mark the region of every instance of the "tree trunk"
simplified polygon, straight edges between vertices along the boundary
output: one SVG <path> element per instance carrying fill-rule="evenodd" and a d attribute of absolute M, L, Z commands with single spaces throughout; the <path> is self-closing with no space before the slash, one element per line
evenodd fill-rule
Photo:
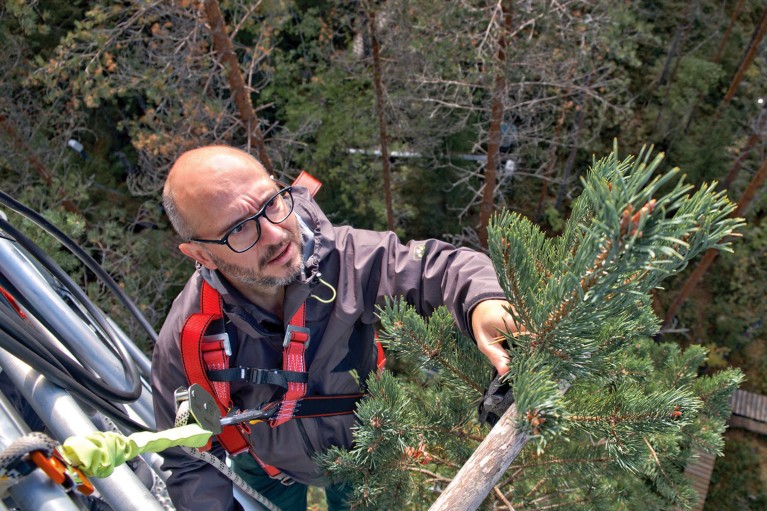
<path fill-rule="evenodd" d="M 469 511 L 477 509 L 524 447 L 528 440 L 527 435 L 517 430 L 514 426 L 515 419 L 517 414 L 516 405 L 512 404 L 456 475 L 448 486 L 430 508 L 429 511 Z"/>
<path fill-rule="evenodd" d="M 750 136 L 740 154 L 733 164 L 728 173 L 720 184 L 719 189 L 724 190 L 728 190 L 730 186 L 737 176 L 744 161 L 758 141 L 763 137 L 762 133 L 765 127 L 767 120 L 767 114 L 763 111 L 762 111 L 757 121 L 757 125 L 754 133 Z"/>
<path fill-rule="evenodd" d="M 758 48 L 767 31 L 767 7 L 765 9 L 759 23 L 756 28 L 748 47 L 745 55 L 738 68 L 722 101 L 719 106 L 719 112 L 727 105 L 734 95 L 746 72 L 755 58 Z"/>
<path fill-rule="evenodd" d="M 376 18 L 375 11 L 371 8 L 368 14 L 369 31 L 371 40 L 371 48 L 373 63 L 373 68 L 374 88 L 376 97 L 375 105 L 379 128 L 379 139 L 382 162 L 382 170 L 384 189 L 384 194 L 387 218 L 387 226 L 390 231 L 394 231 L 394 224 L 393 203 L 391 185 L 391 174 L 388 147 L 388 138 L 384 104 L 384 92 L 382 80 L 380 53 L 380 43 L 377 36 Z"/>
<path fill-rule="evenodd" d="M 269 174 L 273 173 L 273 166 L 267 152 L 263 133 L 260 127 L 260 122 L 251 102 L 250 95 L 247 88 L 226 26 L 223 19 L 218 0 L 204 0 L 204 8 L 208 21 L 209 29 L 213 37 L 214 48 L 225 71 L 228 84 L 230 88 L 237 111 L 240 118 L 247 130 L 248 140 L 248 147 L 255 147 L 259 160 Z"/>
<path fill-rule="evenodd" d="M 543 181 L 542 185 L 535 217 L 535 223 L 540 224 L 543 220 L 544 205 L 548 195 L 548 186 L 549 180 L 555 173 L 555 169 L 557 162 L 557 147 L 556 142 L 559 138 L 561 129 L 564 123 L 565 111 L 563 107 L 555 125 L 553 134 L 548 151 L 546 167 L 543 176 Z"/>
<path fill-rule="evenodd" d="M 664 95 L 658 110 L 653 129 L 655 138 L 665 138 L 667 130 L 661 126 L 665 109 L 669 99 L 671 87 L 670 83 L 675 74 L 676 66 L 674 66 L 674 72 L 672 72 L 672 63 L 676 57 L 677 63 L 680 59 L 676 56 L 680 51 L 679 49 L 687 39 L 687 33 L 691 23 L 690 16 L 694 7 L 697 7 L 697 2 L 689 2 L 680 22 L 677 26 L 664 66 L 658 81 L 658 87 L 665 87 Z"/>
<path fill-rule="evenodd" d="M 719 63 L 721 59 L 726 42 L 728 41 L 734 25 L 740 13 L 745 2 L 745 0 L 739 0 L 730 18 L 730 22 L 720 42 L 720 44 L 714 58 L 714 63 Z"/>
<path fill-rule="evenodd" d="M 684 33 L 685 33 L 688 27 L 688 16 L 691 4 L 688 4 L 688 8 L 681 23 L 677 25 L 673 40 L 667 56 L 660 76 L 658 82 L 658 86 L 664 86 L 669 82 L 671 73 L 671 64 L 676 56 Z"/>
<path fill-rule="evenodd" d="M 511 30 L 512 17 L 511 0 L 501 0 L 502 20 L 498 38 L 498 48 L 493 91 L 491 102 L 491 113 L 488 134 L 488 141 L 486 165 L 484 177 L 484 187 L 480 207 L 480 223 L 478 233 L 480 243 L 483 248 L 488 248 L 488 226 L 490 217 L 494 211 L 494 203 L 495 187 L 497 179 L 497 167 L 500 156 L 499 151 L 501 139 L 501 126 L 504 108 L 504 102 L 506 95 L 506 77 L 505 72 L 507 36 Z"/>
<path fill-rule="evenodd" d="M 708 269 L 715 260 L 719 253 L 719 249 L 710 249 L 705 254 L 692 273 L 685 282 L 682 288 L 668 309 L 663 324 L 663 328 L 667 328 L 670 324 L 697 285 L 702 279 Z M 765 159 L 762 165 L 748 185 L 731 216 L 736 217 L 742 216 L 767 178 L 767 159 Z"/>
<path fill-rule="evenodd" d="M 576 109 L 570 138 L 571 142 L 571 149 L 566 162 L 565 167 L 555 203 L 555 209 L 561 214 L 563 213 L 565 196 L 568 190 L 572 172 L 574 166 L 581 135 L 585 119 L 586 100 L 582 91 L 576 101 Z M 585 77 L 583 88 L 589 89 L 592 77 L 590 70 Z"/>
<path fill-rule="evenodd" d="M 732 29 L 745 2 L 745 0 L 739 0 L 733 12 L 730 17 L 730 22 L 720 42 L 720 44 L 713 60 L 714 63 L 719 63 L 721 60 L 724 48 L 730 36 Z M 685 127 L 684 134 L 688 134 L 698 106 L 703 98 L 703 94 L 699 93 L 694 104 L 690 111 Z"/>
<path fill-rule="evenodd" d="M 582 129 L 585 117 L 584 113 L 585 103 L 581 100 L 577 106 L 572 133 L 572 145 L 565 167 L 561 183 L 557 195 L 555 204 L 555 208 L 561 215 L 563 209 L 564 199 L 569 186 L 572 170 L 574 166 L 576 156 L 579 145 L 580 136 Z M 587 78 L 587 87 L 590 80 Z"/>

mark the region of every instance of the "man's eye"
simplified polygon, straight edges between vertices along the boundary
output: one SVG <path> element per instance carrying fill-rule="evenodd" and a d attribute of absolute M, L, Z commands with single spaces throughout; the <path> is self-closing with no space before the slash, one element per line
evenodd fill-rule
<path fill-rule="evenodd" d="M 236 226 L 229 232 L 229 235 L 234 235 L 238 234 L 242 232 L 244 228 L 244 224 L 240 224 Z"/>
<path fill-rule="evenodd" d="M 265 209 L 273 209 L 274 207 L 277 203 L 277 197 L 274 197 L 266 204 Z"/>

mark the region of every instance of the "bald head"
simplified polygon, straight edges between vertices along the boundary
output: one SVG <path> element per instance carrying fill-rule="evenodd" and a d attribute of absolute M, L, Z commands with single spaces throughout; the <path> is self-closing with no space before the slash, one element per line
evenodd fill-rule
<path fill-rule="evenodd" d="M 199 228 L 203 219 L 211 218 L 221 207 L 229 202 L 244 187 L 258 181 L 269 181 L 269 175 L 258 161 L 246 152 L 228 146 L 217 145 L 198 148 L 183 153 L 172 166 L 165 183 L 163 194 L 163 204 L 173 227 L 182 238 L 187 239 L 193 237 Z"/>

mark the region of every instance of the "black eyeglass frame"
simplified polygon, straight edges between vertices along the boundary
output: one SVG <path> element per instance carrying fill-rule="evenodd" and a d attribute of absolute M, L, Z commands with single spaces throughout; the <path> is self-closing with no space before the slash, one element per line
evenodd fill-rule
<path fill-rule="evenodd" d="M 292 194 L 292 186 L 285 186 L 268 199 L 259 211 L 253 215 L 244 219 L 228 230 L 223 237 L 217 240 L 194 238 L 189 238 L 192 242 L 212 244 L 225 245 L 231 250 L 236 253 L 242 253 L 248 251 L 260 241 L 261 231 L 259 217 L 264 218 L 274 225 L 284 222 L 292 213 L 295 205 Z M 237 250 L 229 244 L 228 238 L 232 234 L 234 230 L 250 221 L 255 221 L 258 234 L 254 242 L 249 246 L 242 250 Z M 289 209 L 283 218 L 278 221 L 274 221 L 267 216 L 267 209 L 273 201 L 286 193 L 290 196 Z"/>

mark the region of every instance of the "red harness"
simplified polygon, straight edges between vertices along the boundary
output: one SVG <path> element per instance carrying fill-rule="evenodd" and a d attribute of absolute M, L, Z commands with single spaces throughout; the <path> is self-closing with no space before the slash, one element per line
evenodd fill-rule
<path fill-rule="evenodd" d="M 244 368 L 230 368 L 229 360 L 232 350 L 225 327 L 220 328 L 220 333 L 205 335 L 215 324 L 223 325 L 224 319 L 221 295 L 203 279 L 200 294 L 200 312 L 189 315 L 181 331 L 181 352 L 184 369 L 188 382 L 200 384 L 216 401 L 222 416 L 226 415 L 233 407 L 230 392 L 230 380 L 245 379 L 253 383 L 276 383 L 286 387 L 286 393 L 281 401 L 269 404 L 263 409 L 278 407 L 268 420 L 272 428 L 276 427 L 294 418 L 315 417 L 353 413 L 357 402 L 364 394 L 306 397 L 308 376 L 305 357 L 310 338 L 310 331 L 305 325 L 306 303 L 302 304 L 290 320 L 284 337 L 282 370 L 267 370 Z M 282 478 L 280 470 L 262 462 L 255 453 L 249 441 L 250 429 L 246 422 L 223 427 L 221 434 L 217 435 L 218 440 L 227 452 L 233 455 L 248 451 L 271 477 Z M 303 170 L 293 184 L 308 188 L 313 195 L 319 190 L 321 183 Z M 383 368 L 385 361 L 382 345 L 378 343 L 378 370 Z M 203 449 L 210 449 L 210 442 Z"/>

